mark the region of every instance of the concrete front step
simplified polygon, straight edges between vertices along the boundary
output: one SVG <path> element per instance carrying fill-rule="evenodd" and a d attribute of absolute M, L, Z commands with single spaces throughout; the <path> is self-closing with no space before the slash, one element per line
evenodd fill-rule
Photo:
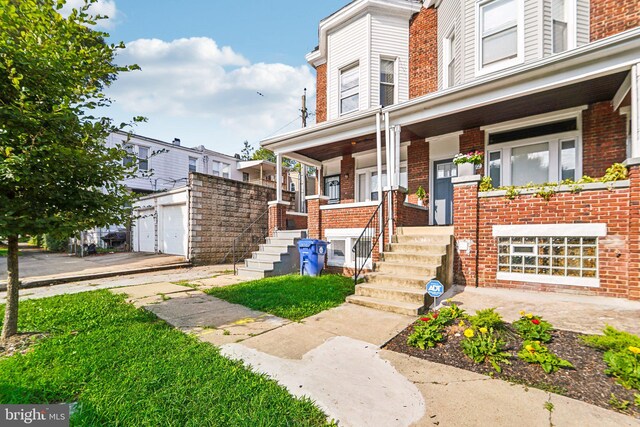
<path fill-rule="evenodd" d="M 249 259 L 245 260 L 245 266 L 250 268 L 266 270 L 274 270 L 275 266 L 281 261 L 264 261 L 252 258 L 253 259 Z"/>
<path fill-rule="evenodd" d="M 394 301 L 399 301 L 420 304 L 424 305 L 427 301 L 428 296 L 425 289 L 421 290 L 411 288 L 391 287 L 367 283 L 364 283 L 356 286 L 355 295 Z"/>
<path fill-rule="evenodd" d="M 378 272 L 370 273 L 365 276 L 366 283 L 368 283 L 387 287 L 402 288 L 406 288 L 420 290 L 426 290 L 426 283 L 435 278 L 436 276 L 413 277 L 402 276 L 397 274 L 393 274 Z"/>
<path fill-rule="evenodd" d="M 275 232 L 275 236 L 279 238 L 284 238 L 297 239 L 306 238 L 307 234 L 307 230 L 281 230 Z"/>
<path fill-rule="evenodd" d="M 279 253 L 281 252 L 276 253 L 262 252 L 258 251 L 252 253 L 252 259 L 260 261 L 268 261 L 272 262 L 279 261 L 283 255 L 289 255 L 286 253 Z"/>
<path fill-rule="evenodd" d="M 425 265 L 434 265 L 439 266 L 444 262 L 445 254 L 432 255 L 430 254 L 421 254 L 409 252 L 404 253 L 400 252 L 385 252 L 383 255 L 384 262 L 398 263 L 402 263 L 416 265 L 416 264 Z"/>
<path fill-rule="evenodd" d="M 387 246 L 385 253 L 389 252 L 396 253 L 403 253 L 425 255 L 442 255 L 446 254 L 447 246 L 446 244 L 438 244 L 430 245 L 414 244 L 392 243 Z"/>
<path fill-rule="evenodd" d="M 393 241 L 397 243 L 408 244 L 431 245 L 448 245 L 451 241 L 451 235 L 440 234 L 442 235 L 398 235 L 394 236 Z"/>
<path fill-rule="evenodd" d="M 424 226 L 422 227 L 398 227 L 397 232 L 398 235 L 448 235 L 450 236 L 454 234 L 454 226 Z"/>
<path fill-rule="evenodd" d="M 262 252 L 274 254 L 281 254 L 286 253 L 292 248 L 296 248 L 296 246 L 294 245 L 284 245 L 264 244 L 260 244 L 259 247 L 259 252 Z"/>
<path fill-rule="evenodd" d="M 392 312 L 401 314 L 414 316 L 422 314 L 425 308 L 423 304 L 397 301 L 393 301 L 370 297 L 366 296 L 352 295 L 347 297 L 347 302 L 360 305 L 367 307 L 384 311 Z"/>
<path fill-rule="evenodd" d="M 416 265 L 404 263 L 380 262 L 375 264 L 374 271 L 389 274 L 408 275 L 418 277 L 432 277 L 437 275 L 437 271 L 439 264 Z"/>
<path fill-rule="evenodd" d="M 238 267 L 238 276 L 249 279 L 258 280 L 267 277 L 271 277 L 273 274 L 273 270 L 269 271 L 261 269 L 253 268 L 244 266 L 246 267 Z"/>
<path fill-rule="evenodd" d="M 256 279 L 293 273 L 299 271 L 299 256 L 297 248 L 297 243 L 301 238 L 305 238 L 307 234 L 306 230 L 288 230 L 286 231 L 276 231 L 275 235 L 266 239 L 266 243 L 259 245 L 259 251 L 253 252 L 250 258 L 245 259 L 245 266 L 238 269 L 238 275 L 244 277 L 251 279 Z"/>

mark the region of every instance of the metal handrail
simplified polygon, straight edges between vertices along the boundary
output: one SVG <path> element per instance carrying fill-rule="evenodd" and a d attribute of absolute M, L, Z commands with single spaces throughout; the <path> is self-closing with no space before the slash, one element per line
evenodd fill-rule
<path fill-rule="evenodd" d="M 373 213 L 360 236 L 358 238 L 352 248 L 354 255 L 355 270 L 354 277 L 354 284 L 358 284 L 358 279 L 372 253 L 381 236 L 383 235 L 386 222 L 384 205 L 387 199 L 387 192 L 383 191 L 381 200 L 376 209 Z M 382 214 L 383 221 L 379 221 Z M 371 241 L 367 245 L 365 241 Z M 358 261 L 362 259 L 360 263 Z"/>
<path fill-rule="evenodd" d="M 264 217 L 268 215 L 269 210 L 266 210 L 257 218 L 253 222 L 243 229 L 241 233 L 234 239 L 231 250 L 225 255 L 224 259 L 225 263 L 229 255 L 233 255 L 233 263 L 234 275 L 237 275 L 237 263 L 245 257 L 248 252 L 254 247 L 255 243 L 265 241 L 269 231 L 268 226 L 261 229 L 257 236 L 255 234 L 251 235 L 251 241 L 247 248 L 238 257 L 236 254 L 239 244 L 240 239 L 246 236 L 251 229 L 260 221 L 264 219 Z"/>

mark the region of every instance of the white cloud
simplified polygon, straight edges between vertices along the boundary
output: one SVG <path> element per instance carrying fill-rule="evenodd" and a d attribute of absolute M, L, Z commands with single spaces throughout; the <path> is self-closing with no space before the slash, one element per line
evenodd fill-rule
<path fill-rule="evenodd" d="M 122 74 L 110 89 L 109 94 L 116 102 L 117 108 L 131 115 L 142 115 L 150 118 L 149 126 L 153 127 L 156 120 L 173 120 L 177 133 L 186 122 L 192 127 L 194 123 L 207 124 L 201 128 L 203 133 L 211 133 L 211 128 L 215 127 L 219 135 L 239 141 L 247 139 L 253 142 L 270 135 L 299 114 L 300 100 L 303 88 L 307 88 L 310 101 L 315 93 L 315 80 L 309 67 L 305 66 L 296 67 L 277 63 L 252 63 L 229 47 L 219 47 L 215 41 L 209 38 L 201 37 L 175 40 L 170 42 L 154 39 L 141 39 L 128 43 L 126 49 L 120 53 L 117 60 L 121 64 L 138 64 L 142 70 Z M 202 135 L 202 139 L 210 140 L 218 135 Z"/>
<path fill-rule="evenodd" d="M 110 29 L 114 27 L 119 14 L 116 5 L 115 0 L 98 0 L 96 3 L 92 4 L 88 11 L 92 15 L 108 16 L 108 19 L 102 19 L 97 22 L 96 29 Z M 70 14 L 72 9 L 78 9 L 85 4 L 85 0 L 66 0 L 66 3 L 60 11 L 61 14 L 66 17 Z"/>

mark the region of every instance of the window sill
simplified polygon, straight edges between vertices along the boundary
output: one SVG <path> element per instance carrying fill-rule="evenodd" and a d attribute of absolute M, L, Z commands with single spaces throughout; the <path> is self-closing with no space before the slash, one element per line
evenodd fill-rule
<path fill-rule="evenodd" d="M 521 282 L 546 284 L 557 285 L 563 285 L 587 287 L 600 287 L 600 282 L 599 278 L 572 277 L 566 276 L 559 276 L 539 275 L 519 273 L 515 273 L 497 272 L 497 280 L 505 280 Z"/>
<path fill-rule="evenodd" d="M 365 207 L 378 206 L 380 202 L 376 201 L 371 202 L 360 202 L 350 203 L 338 204 L 324 205 L 319 208 L 322 210 L 345 209 L 358 208 Z"/>
<path fill-rule="evenodd" d="M 600 182 L 570 185 L 547 186 L 547 188 L 553 188 L 556 193 L 569 192 L 574 192 L 578 189 L 578 194 L 585 191 L 610 190 L 612 189 L 627 188 L 631 185 L 629 180 L 623 180 L 619 181 L 614 181 L 606 183 L 598 183 Z M 477 193 L 479 198 L 500 197 L 506 196 L 507 190 L 494 190 L 490 191 Z M 518 189 L 519 195 L 535 195 L 542 186 L 535 188 L 528 189 L 524 188 Z"/>

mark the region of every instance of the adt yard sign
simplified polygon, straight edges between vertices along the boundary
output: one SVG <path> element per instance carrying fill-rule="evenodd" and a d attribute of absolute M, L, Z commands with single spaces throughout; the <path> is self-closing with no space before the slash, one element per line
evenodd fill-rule
<path fill-rule="evenodd" d="M 443 295 L 444 291 L 444 285 L 440 282 L 437 280 L 431 280 L 431 281 L 427 283 L 426 288 L 428 295 L 434 298 L 438 298 Z"/>

